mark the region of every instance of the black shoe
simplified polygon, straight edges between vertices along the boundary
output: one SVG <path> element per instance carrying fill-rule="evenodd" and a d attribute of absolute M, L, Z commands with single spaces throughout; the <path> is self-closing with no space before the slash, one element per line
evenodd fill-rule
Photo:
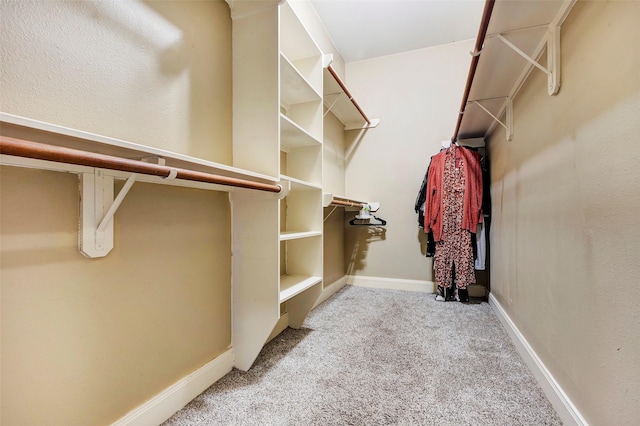
<path fill-rule="evenodd" d="M 469 298 L 468 289 L 466 288 L 462 289 L 458 289 L 458 293 L 459 301 L 464 303 L 468 303 L 469 302 Z"/>
<path fill-rule="evenodd" d="M 446 296 L 445 294 L 445 301 L 455 301 L 455 290 L 453 287 L 449 287 L 445 289 Z"/>
<path fill-rule="evenodd" d="M 443 287 L 438 285 L 437 288 L 436 299 L 434 300 L 439 301 L 445 301 L 444 290 L 444 288 Z"/>

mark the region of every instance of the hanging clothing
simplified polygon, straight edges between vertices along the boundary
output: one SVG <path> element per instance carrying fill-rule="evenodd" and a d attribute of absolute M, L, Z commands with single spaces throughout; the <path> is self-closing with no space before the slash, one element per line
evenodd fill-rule
<path fill-rule="evenodd" d="M 422 182 L 415 202 L 414 209 L 418 216 L 418 224 L 420 228 L 424 228 L 424 215 L 426 198 L 427 182 L 428 177 L 429 167 L 428 167 Z M 425 249 L 425 257 L 434 257 L 435 253 L 435 243 L 432 232 L 427 232 L 427 241 Z"/>
<path fill-rule="evenodd" d="M 444 167 L 447 154 L 452 153 L 458 158 L 462 160 L 462 166 L 465 177 L 464 196 L 462 210 L 462 228 L 475 234 L 477 225 L 482 222 L 482 203 L 483 197 L 482 174 L 479 154 L 466 148 L 452 144 L 452 146 L 432 157 L 427 179 L 427 185 L 424 217 L 424 232 L 432 232 L 435 242 L 442 240 L 443 208 Z"/>
<path fill-rule="evenodd" d="M 473 248 L 471 242 L 471 232 L 467 229 L 463 229 L 464 206 L 466 195 L 466 183 L 468 179 L 462 156 L 457 155 L 458 148 L 454 147 L 446 152 L 443 171 L 442 204 L 442 222 L 441 239 L 436 242 L 436 251 L 434 260 L 435 278 L 438 285 L 448 289 L 454 281 L 457 289 L 465 289 L 467 285 L 475 282 Z"/>
<path fill-rule="evenodd" d="M 477 270 L 485 270 L 486 256 L 486 225 L 484 222 L 478 225 L 478 229 L 476 235 L 476 241 L 477 253 L 474 267 Z"/>

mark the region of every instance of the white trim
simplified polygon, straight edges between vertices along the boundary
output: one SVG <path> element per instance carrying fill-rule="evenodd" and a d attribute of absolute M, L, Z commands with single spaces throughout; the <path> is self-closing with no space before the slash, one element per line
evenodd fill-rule
<path fill-rule="evenodd" d="M 165 421 L 218 380 L 231 371 L 234 361 L 234 349 L 230 349 L 195 371 L 181 379 L 143 404 L 137 407 L 111 425 L 113 426 L 157 425 Z"/>
<path fill-rule="evenodd" d="M 435 284 L 431 281 L 423 280 L 413 280 L 393 278 L 374 277 L 349 275 L 347 277 L 347 284 L 364 287 L 385 289 L 413 291 L 429 293 L 433 293 Z"/>
<path fill-rule="evenodd" d="M 521 356 L 532 372 L 544 392 L 554 407 L 564 425 L 589 425 L 554 378 L 520 331 L 491 292 L 489 295 L 489 302 L 494 312 L 506 330 Z"/>
<path fill-rule="evenodd" d="M 325 301 L 341 289 L 347 284 L 347 276 L 345 275 L 329 285 L 324 287 L 321 294 L 316 301 L 312 309 L 316 308 L 319 305 Z"/>

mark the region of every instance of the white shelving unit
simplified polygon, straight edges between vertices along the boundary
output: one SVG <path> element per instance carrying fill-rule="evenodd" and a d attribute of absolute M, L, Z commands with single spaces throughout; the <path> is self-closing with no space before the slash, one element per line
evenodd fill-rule
<path fill-rule="evenodd" d="M 233 344 L 236 356 L 236 367 L 245 370 L 250 368 L 262 347 L 284 325 L 299 328 L 322 290 L 323 223 L 322 218 L 323 54 L 287 1 L 280 3 L 275 1 L 247 2 L 229 0 L 233 22 L 234 165 L 268 175 L 275 175 L 287 190 L 284 197 L 255 194 L 232 197 L 233 231 Z M 256 219 L 250 224 L 245 223 L 250 214 Z"/>
<path fill-rule="evenodd" d="M 281 255 L 285 258 L 281 261 L 280 282 L 280 303 L 286 302 L 286 312 L 289 318 L 289 326 L 296 328 L 301 326 L 304 318 L 321 292 L 322 273 L 322 158 L 323 120 L 323 53 L 311 37 L 288 2 L 280 4 L 280 60 L 281 66 L 280 83 L 281 97 L 280 101 L 281 121 L 292 125 L 281 126 L 280 139 L 281 158 L 285 159 L 285 164 L 281 164 L 281 180 L 290 182 L 290 192 L 281 202 L 281 218 L 280 233 Z"/>

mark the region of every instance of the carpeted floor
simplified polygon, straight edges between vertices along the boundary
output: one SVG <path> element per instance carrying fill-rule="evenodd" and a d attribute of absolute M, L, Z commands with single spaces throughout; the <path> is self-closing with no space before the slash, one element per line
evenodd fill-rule
<path fill-rule="evenodd" d="M 300 330 L 288 329 L 265 346 L 252 368 L 247 372 L 233 370 L 168 420 L 165 425 L 484 425 L 560 425 L 561 421 L 512 344 L 508 336 L 487 303 L 463 304 L 456 302 L 435 302 L 433 294 L 345 286 L 342 290 L 311 312 Z"/>

